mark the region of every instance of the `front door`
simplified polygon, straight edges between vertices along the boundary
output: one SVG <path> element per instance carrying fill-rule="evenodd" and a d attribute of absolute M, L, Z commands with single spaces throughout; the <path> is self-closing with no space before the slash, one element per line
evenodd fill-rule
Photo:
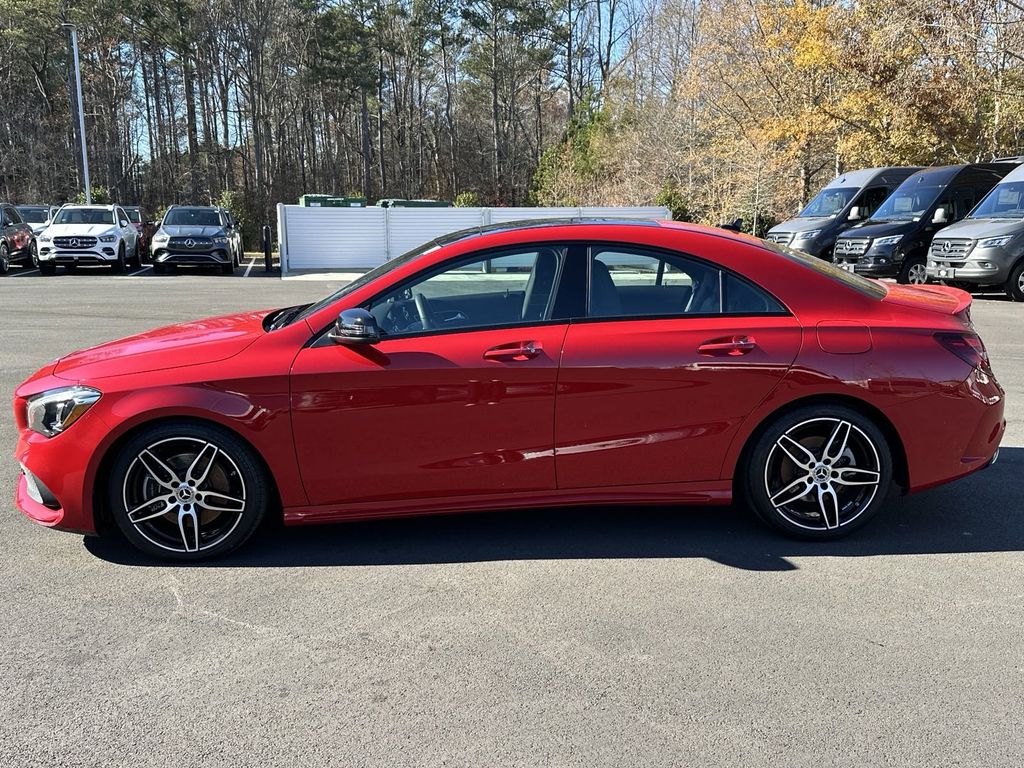
<path fill-rule="evenodd" d="M 564 247 L 520 247 L 516 250 L 464 258 L 434 269 L 378 297 L 367 306 L 385 335 L 379 344 L 360 346 L 337 345 L 326 337 L 299 352 L 292 369 L 292 414 L 297 456 L 310 503 L 317 505 L 550 490 L 555 487 L 552 431 L 558 360 L 567 325 L 551 319 L 554 293 L 565 255 Z"/>

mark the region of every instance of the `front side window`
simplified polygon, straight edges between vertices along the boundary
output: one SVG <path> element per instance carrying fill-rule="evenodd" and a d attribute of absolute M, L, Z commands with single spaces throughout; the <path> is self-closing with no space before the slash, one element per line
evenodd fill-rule
<path fill-rule="evenodd" d="M 139 209 L 135 208 L 129 208 L 125 210 L 129 221 L 133 223 L 141 223 L 141 214 Z"/>
<path fill-rule="evenodd" d="M 9 224 L 18 224 L 23 222 L 23 221 L 18 211 L 14 207 L 10 207 L 6 209 L 6 217 Z"/>
<path fill-rule="evenodd" d="M 564 246 L 531 246 L 523 248 L 460 260 L 430 271 L 372 301 L 367 308 L 374 316 L 381 331 L 387 336 L 399 336 L 424 332 L 498 327 L 535 322 L 544 322 L 550 318 L 554 294 L 566 253 Z"/>
<path fill-rule="evenodd" d="M 859 209 L 860 218 L 865 219 L 870 218 L 880 205 L 886 198 L 889 194 L 889 189 L 884 187 L 876 187 L 865 190 L 855 203 Z"/>
<path fill-rule="evenodd" d="M 677 254 L 667 254 L 620 246 L 602 246 L 591 249 L 589 303 L 588 316 L 596 318 L 731 314 L 760 314 L 785 312 L 784 308 L 766 292 L 744 280 L 713 265 Z"/>

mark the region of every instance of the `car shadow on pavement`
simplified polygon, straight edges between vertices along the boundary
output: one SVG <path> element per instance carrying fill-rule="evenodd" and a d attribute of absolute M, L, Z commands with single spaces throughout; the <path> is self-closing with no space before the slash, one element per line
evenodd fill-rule
<path fill-rule="evenodd" d="M 598 507 L 518 511 L 368 521 L 293 528 L 271 527 L 260 532 L 238 552 L 215 561 L 176 565 L 154 560 L 137 553 L 122 537 L 84 538 L 86 548 L 96 557 L 121 565 L 179 567 L 262 567 L 402 565 L 516 560 L 650 558 L 705 558 L 739 569 L 758 571 L 796 570 L 794 559 L 819 557 L 858 557 L 882 555 L 1024 551 L 1024 501 L 1018 489 L 1024 469 L 1024 448 L 1004 448 L 996 465 L 953 484 L 904 498 L 894 498 L 875 520 L 846 539 L 828 543 L 793 541 L 757 523 L 747 511 L 738 507 Z"/>

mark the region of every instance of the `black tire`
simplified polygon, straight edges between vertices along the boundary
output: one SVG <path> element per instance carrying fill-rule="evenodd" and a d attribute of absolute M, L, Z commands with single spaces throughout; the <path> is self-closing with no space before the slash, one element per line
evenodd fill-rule
<path fill-rule="evenodd" d="M 34 268 L 40 268 L 40 263 L 38 249 L 38 244 L 34 239 L 31 246 L 31 263 Z"/>
<path fill-rule="evenodd" d="M 794 537 L 815 540 L 832 540 L 846 535 L 867 523 L 884 505 L 892 491 L 892 454 L 884 434 L 872 420 L 855 410 L 841 405 L 822 404 L 800 408 L 775 418 L 757 437 L 741 469 L 742 493 L 753 512 L 765 523 Z"/>
<path fill-rule="evenodd" d="M 926 262 L 924 257 L 918 256 L 913 257 L 907 256 L 904 260 L 897 277 L 897 282 L 901 284 L 927 284 Z"/>
<path fill-rule="evenodd" d="M 228 262 L 221 265 L 221 270 L 222 274 L 227 275 L 233 275 L 235 270 L 235 266 L 233 260 Z"/>
<path fill-rule="evenodd" d="M 0 275 L 6 275 L 10 269 L 10 257 L 9 248 L 5 242 L 0 244 Z"/>
<path fill-rule="evenodd" d="M 266 471 L 253 449 L 232 432 L 215 425 L 186 422 L 172 422 L 155 426 L 136 435 L 121 448 L 112 468 L 108 484 L 109 507 L 116 525 L 133 546 L 150 556 L 177 561 L 192 561 L 223 556 L 239 547 L 258 529 L 266 514 L 271 496 L 271 489 Z"/>
<path fill-rule="evenodd" d="M 39 270 L 41 275 L 48 276 L 52 276 L 56 274 L 57 268 L 55 264 L 51 263 L 41 262 L 39 265 Z"/>
<path fill-rule="evenodd" d="M 142 264 L 141 258 L 139 250 L 139 244 L 137 239 L 135 245 L 133 249 L 133 254 L 130 262 L 134 269 L 138 269 L 141 268 Z"/>
<path fill-rule="evenodd" d="M 1019 302 L 1024 301 L 1024 258 L 1014 266 L 1006 283 L 1004 289 L 1007 295 L 1012 301 Z"/>
<path fill-rule="evenodd" d="M 112 269 L 115 274 L 123 274 L 126 270 L 127 265 L 126 262 L 126 255 L 123 241 L 119 246 L 118 253 L 116 261 L 112 265 Z"/>

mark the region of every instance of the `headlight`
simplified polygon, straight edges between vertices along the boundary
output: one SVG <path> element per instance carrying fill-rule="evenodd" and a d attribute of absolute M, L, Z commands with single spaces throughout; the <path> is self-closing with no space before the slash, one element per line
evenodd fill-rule
<path fill-rule="evenodd" d="M 795 236 L 795 240 L 801 240 L 812 239 L 816 237 L 821 233 L 821 229 L 817 229 L 819 230 L 814 230 L 802 232 L 798 232 Z"/>
<path fill-rule="evenodd" d="M 230 240 L 225 236 L 217 236 L 212 238 L 214 244 L 222 245 L 226 245 Z"/>
<path fill-rule="evenodd" d="M 27 407 L 27 422 L 30 429 L 51 438 L 64 431 L 77 420 L 100 398 L 101 394 L 98 390 L 83 386 L 70 386 L 44 392 L 29 399 Z"/>
<path fill-rule="evenodd" d="M 43 233 L 38 236 L 38 240 L 42 242 L 50 242 L 52 238 L 51 235 Z"/>
<path fill-rule="evenodd" d="M 107 243 L 115 242 L 119 237 L 115 234 L 108 234 L 98 237 L 99 241 Z"/>
<path fill-rule="evenodd" d="M 895 245 L 903 239 L 903 235 L 896 235 L 876 239 L 872 244 L 876 246 L 888 246 Z"/>
<path fill-rule="evenodd" d="M 163 243 L 169 241 L 169 236 L 165 233 L 158 233 L 153 236 L 152 241 L 155 243 Z"/>
<path fill-rule="evenodd" d="M 1007 244 L 1013 239 L 1014 235 L 1009 235 L 1005 236 L 995 237 L 981 240 L 978 244 L 978 248 L 993 248 L 1005 246 Z"/>

